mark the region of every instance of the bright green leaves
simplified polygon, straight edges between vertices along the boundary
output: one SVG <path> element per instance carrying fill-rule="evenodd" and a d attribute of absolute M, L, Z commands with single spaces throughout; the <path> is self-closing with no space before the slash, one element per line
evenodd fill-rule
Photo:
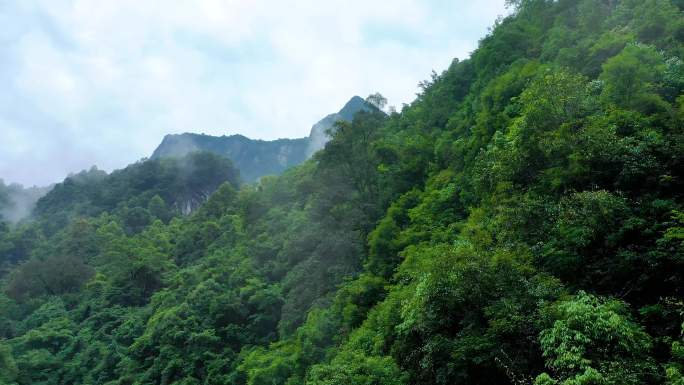
<path fill-rule="evenodd" d="M 678 339 L 672 343 L 671 352 L 673 360 L 666 365 L 666 374 L 668 381 L 668 385 L 684 385 L 684 323 L 682 323 L 681 330 L 682 328 L 682 333 Z"/>
<path fill-rule="evenodd" d="M 53 374 L 63 369 L 68 361 L 68 351 L 75 339 L 77 331 L 76 326 L 69 318 L 62 301 L 58 299 L 53 299 L 42 306 L 23 322 L 24 333 L 7 341 L 0 342 L 0 368 L 7 369 L 0 371 L 0 383 L 4 380 L 9 381 L 13 379 L 22 384 L 30 384 L 39 383 L 49 385 L 59 385 L 59 379 Z"/>
<path fill-rule="evenodd" d="M 651 379 L 657 370 L 648 356 L 651 345 L 651 338 L 631 318 L 626 304 L 618 300 L 604 299 L 581 292 L 576 296 L 559 302 L 548 309 L 548 316 L 552 326 L 540 332 L 540 342 L 546 365 L 553 372 L 552 376 L 545 374 L 537 376 L 536 385 L 559 384 L 566 385 L 613 384 L 618 385 L 641 384 Z"/>
<path fill-rule="evenodd" d="M 293 344 L 285 343 L 271 345 L 268 350 L 261 348 L 257 348 L 247 352 L 238 367 L 238 371 L 241 375 L 241 381 L 248 385 L 257 385 L 296 384 L 297 380 L 289 380 L 298 366 L 296 348 Z M 302 378 L 295 377 L 300 383 Z"/>
<path fill-rule="evenodd" d="M 684 212 L 678 211 L 674 211 L 672 216 L 673 222 L 677 224 L 667 229 L 665 233 L 665 239 L 672 240 L 680 242 L 680 247 L 684 247 Z"/>
<path fill-rule="evenodd" d="M 339 354 L 330 364 L 325 364 L 313 366 L 306 380 L 306 385 L 344 385 L 348 384 L 361 385 L 402 385 L 407 384 L 407 377 L 394 362 L 391 357 L 385 357 L 367 356 L 360 352 L 350 351 Z"/>
<path fill-rule="evenodd" d="M 520 116 L 513 121 L 506 131 L 496 131 L 486 149 L 480 152 L 473 168 L 473 179 L 476 195 L 483 195 L 495 193 L 509 187 L 530 183 L 540 178 L 545 188 L 552 191 L 565 189 L 569 183 L 568 164 L 571 160 L 571 155 L 577 143 L 577 132 L 581 130 L 585 117 L 596 107 L 591 91 L 590 85 L 584 77 L 564 70 L 545 69 L 523 92 L 515 101 L 520 107 Z"/>

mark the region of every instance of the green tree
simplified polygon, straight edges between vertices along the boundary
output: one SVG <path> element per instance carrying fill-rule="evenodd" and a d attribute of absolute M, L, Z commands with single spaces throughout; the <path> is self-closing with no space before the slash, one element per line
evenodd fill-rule
<path fill-rule="evenodd" d="M 306 385 L 338 385 L 347 384 L 370 385 L 398 385 L 407 384 L 407 376 L 398 367 L 391 357 L 370 357 L 358 352 L 346 352 L 337 356 L 335 360 L 330 364 L 318 365 L 312 367 L 311 371 L 307 377 Z"/>
<path fill-rule="evenodd" d="M 642 327 L 635 323 L 631 318 L 626 304 L 617 300 L 605 299 L 581 292 L 574 297 L 559 302 L 548 309 L 551 325 L 540 333 L 540 342 L 547 367 L 551 370 L 551 374 L 540 374 L 534 384 L 544 385 L 549 384 L 642 384 L 653 380 L 657 369 L 648 354 L 652 344 L 650 336 L 644 332 Z"/>
<path fill-rule="evenodd" d="M 625 47 L 621 53 L 605 62 L 600 79 L 604 82 L 603 97 L 607 100 L 622 108 L 631 108 L 642 111 L 650 108 L 662 106 L 662 101 L 658 93 L 658 84 L 662 79 L 666 67 L 662 55 L 650 46 L 631 44 Z"/>
<path fill-rule="evenodd" d="M 165 202 L 159 195 L 156 195 L 149 201 L 147 209 L 151 216 L 164 222 L 169 221 L 172 215 L 171 211 L 170 211 Z"/>
<path fill-rule="evenodd" d="M 6 288 L 8 295 L 16 300 L 20 301 L 44 295 L 56 295 L 78 291 L 81 287 L 93 274 L 93 269 L 84 263 L 80 258 L 69 256 L 63 257 L 51 256 L 43 260 L 35 258 L 24 263 L 11 274 Z"/>
<path fill-rule="evenodd" d="M 0 385 L 10 385 L 15 384 L 14 380 L 15 380 L 18 372 L 16 364 L 12 354 L 11 348 L 7 345 L 3 343 L 0 343 Z"/>

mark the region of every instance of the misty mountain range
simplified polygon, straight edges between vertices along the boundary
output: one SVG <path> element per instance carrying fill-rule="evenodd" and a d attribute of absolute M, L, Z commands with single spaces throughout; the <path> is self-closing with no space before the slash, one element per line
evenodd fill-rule
<path fill-rule="evenodd" d="M 219 137 L 201 134 L 187 133 L 166 135 L 150 158 L 155 159 L 166 157 L 181 157 L 195 151 L 206 151 L 229 158 L 239 170 L 243 181 L 248 182 L 253 182 L 266 175 L 278 175 L 288 168 L 300 164 L 322 148 L 329 139 L 327 132 L 337 121 L 342 120 L 350 121 L 357 112 L 372 108 L 365 100 L 358 96 L 354 96 L 337 112 L 328 115 L 312 126 L 309 137 L 293 139 L 279 139 L 270 141 L 250 139 L 242 135 L 219 136 Z"/>
<path fill-rule="evenodd" d="M 313 125 L 308 137 L 291 139 L 263 140 L 251 139 L 239 134 L 220 137 L 194 133 L 172 134 L 166 135 L 151 156 L 152 161 L 164 158 L 182 158 L 194 152 L 207 152 L 230 159 L 240 174 L 241 180 L 248 183 L 256 181 L 263 176 L 280 174 L 286 169 L 300 164 L 324 147 L 326 142 L 330 139 L 328 132 L 340 120 L 350 121 L 357 112 L 376 108 L 358 96 L 354 96 L 337 112 L 328 115 Z M 30 215 L 38 200 L 52 190 L 54 186 L 24 188 L 17 184 L 6 185 L 0 178 L 0 220 L 16 222 Z"/>

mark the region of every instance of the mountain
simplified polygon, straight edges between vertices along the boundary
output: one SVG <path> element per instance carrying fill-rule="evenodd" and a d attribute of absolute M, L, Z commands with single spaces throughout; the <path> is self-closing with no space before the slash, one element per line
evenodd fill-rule
<path fill-rule="evenodd" d="M 307 157 L 309 157 L 324 147 L 326 143 L 330 140 L 330 135 L 328 135 L 328 130 L 332 128 L 335 122 L 342 120 L 347 121 L 351 121 L 356 113 L 360 111 L 369 111 L 374 108 L 362 98 L 358 96 L 354 96 L 345 104 L 341 110 L 336 113 L 330 114 L 312 126 L 308 139 L 308 144 L 306 152 Z"/>
<path fill-rule="evenodd" d="M 252 182 L 265 175 L 280 174 L 285 169 L 301 163 L 306 159 L 306 150 L 308 146 L 308 138 L 290 139 L 281 139 L 270 141 L 251 139 L 241 135 L 222 136 L 220 137 L 191 133 L 166 135 L 161 143 L 153 153 L 151 159 L 183 156 L 196 151 L 206 151 L 229 158 L 240 171 L 241 176 L 245 182 Z"/>
<path fill-rule="evenodd" d="M 397 113 L 363 112 L 343 126 L 314 158 L 277 176 L 239 187 L 225 182 L 189 215 L 164 219 L 164 207 L 199 192 L 203 198 L 227 171 L 221 164 L 228 159 L 211 153 L 218 166 L 208 173 L 172 166 L 176 158 L 153 159 L 115 176 L 93 170 L 93 184 L 67 183 L 38 202 L 39 218 L 14 226 L 0 226 L 0 303 L 0 385 L 222 385 L 493 385 L 684 385 L 684 95 L 684 2 L 663 0 L 511 0 L 512 13 L 499 21 L 467 60 L 455 61 L 423 82 L 416 99 Z"/>
<path fill-rule="evenodd" d="M 340 120 L 351 121 L 356 112 L 369 110 L 373 107 L 359 96 L 354 96 L 336 113 L 330 114 L 313 125 L 309 137 L 293 139 L 280 139 L 269 141 L 251 139 L 241 135 L 222 136 L 218 137 L 209 135 L 189 133 L 166 135 L 151 156 L 151 160 L 166 157 L 179 157 L 195 151 L 206 151 L 229 158 L 240 171 L 242 179 L 247 182 L 253 182 L 265 175 L 278 175 L 288 168 L 300 164 L 317 151 L 321 149 L 330 138 L 326 132 L 333 127 L 335 122 Z"/>

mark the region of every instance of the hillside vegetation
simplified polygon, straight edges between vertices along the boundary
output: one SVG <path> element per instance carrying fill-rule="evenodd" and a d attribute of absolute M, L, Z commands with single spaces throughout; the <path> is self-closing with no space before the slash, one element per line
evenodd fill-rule
<path fill-rule="evenodd" d="M 470 57 L 423 82 L 417 99 L 398 113 L 360 111 L 351 122 L 338 122 L 333 139 L 310 160 L 277 176 L 239 187 L 230 177 L 190 216 L 181 216 L 176 197 L 187 197 L 184 186 L 200 176 L 176 179 L 171 168 L 163 179 L 144 162 L 135 166 L 141 170 L 80 183 L 66 181 L 39 201 L 33 222 L 0 227 L 0 257 L 6 269 L 0 303 L 0 384 L 170 384 L 329 385 L 480 384 L 593 385 L 684 384 L 684 53 L 684 2 L 677 0 L 512 0 L 513 14 L 497 22 Z M 382 107 L 383 101 L 375 94 L 369 102 Z"/>

